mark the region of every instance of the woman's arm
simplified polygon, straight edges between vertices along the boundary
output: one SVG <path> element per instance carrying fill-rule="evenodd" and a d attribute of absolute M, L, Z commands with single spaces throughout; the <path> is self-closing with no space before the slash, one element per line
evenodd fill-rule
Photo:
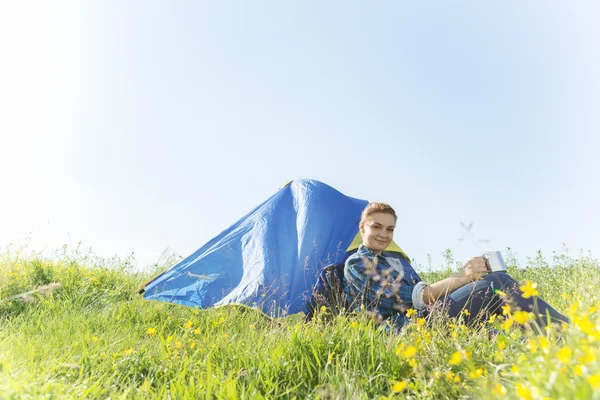
<path fill-rule="evenodd" d="M 423 288 L 423 300 L 425 304 L 431 304 L 440 298 L 472 281 L 480 280 L 488 271 L 487 266 L 487 261 L 482 257 L 475 257 L 468 262 L 458 273 L 457 275 L 449 277 L 429 285 Z"/>

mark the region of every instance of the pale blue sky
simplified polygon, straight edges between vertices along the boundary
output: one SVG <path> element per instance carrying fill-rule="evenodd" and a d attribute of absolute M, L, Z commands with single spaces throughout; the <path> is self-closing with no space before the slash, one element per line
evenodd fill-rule
<path fill-rule="evenodd" d="M 589 249 L 595 257 L 600 254 L 599 184 L 600 112 L 600 2 L 522 1 L 471 2 L 256 2 L 138 1 L 3 3 L 0 7 L 0 42 L 3 62 L 0 66 L 0 177 L 0 247 L 32 235 L 31 248 L 43 250 L 82 240 L 103 256 L 133 252 L 142 265 L 155 262 L 167 246 L 185 257 L 234 222 L 292 178 L 318 179 L 353 197 L 391 203 L 400 215 L 395 239 L 418 264 L 442 264 L 442 252 L 450 247 L 462 261 L 487 250 L 513 248 L 521 261 L 538 250 L 564 252 L 563 241 L 573 256 Z M 459 223 L 473 222 L 474 239 L 491 239 L 491 243 L 458 242 L 465 232 Z"/>

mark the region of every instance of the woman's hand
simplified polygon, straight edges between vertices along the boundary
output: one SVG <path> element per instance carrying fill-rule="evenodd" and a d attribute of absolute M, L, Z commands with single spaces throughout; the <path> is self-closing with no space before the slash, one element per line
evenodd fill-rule
<path fill-rule="evenodd" d="M 469 282 L 476 281 L 482 279 L 488 272 L 488 267 L 487 260 L 483 257 L 473 257 L 470 261 L 466 263 L 464 267 L 459 271 L 458 276 L 463 278 Z"/>
<path fill-rule="evenodd" d="M 423 289 L 423 301 L 427 304 L 431 304 L 442 296 L 446 295 L 470 282 L 479 280 L 488 273 L 488 264 L 486 259 L 482 257 L 476 257 L 472 259 L 455 275 L 429 285 Z"/>

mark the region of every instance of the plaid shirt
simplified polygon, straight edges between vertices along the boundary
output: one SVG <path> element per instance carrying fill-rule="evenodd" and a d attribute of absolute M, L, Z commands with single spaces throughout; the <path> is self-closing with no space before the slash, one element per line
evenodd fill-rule
<path fill-rule="evenodd" d="M 389 319 L 394 326 L 400 329 L 407 322 L 406 311 L 413 306 L 413 291 L 416 285 L 422 280 L 407 260 L 403 256 L 386 252 L 376 255 L 368 247 L 361 245 L 355 254 L 351 255 L 346 261 L 344 271 L 344 291 L 352 310 L 357 310 L 363 307 L 368 311 L 373 312 L 381 319 Z"/>

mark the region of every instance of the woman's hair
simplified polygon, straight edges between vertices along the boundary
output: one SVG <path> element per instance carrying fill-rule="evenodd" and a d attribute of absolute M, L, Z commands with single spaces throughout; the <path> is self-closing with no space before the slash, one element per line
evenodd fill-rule
<path fill-rule="evenodd" d="M 383 203 L 372 202 L 367 205 L 361 215 L 360 226 L 361 230 L 367 218 L 371 215 L 377 213 L 381 213 L 393 215 L 395 222 L 397 221 L 397 216 L 395 211 L 389 204 Z"/>

